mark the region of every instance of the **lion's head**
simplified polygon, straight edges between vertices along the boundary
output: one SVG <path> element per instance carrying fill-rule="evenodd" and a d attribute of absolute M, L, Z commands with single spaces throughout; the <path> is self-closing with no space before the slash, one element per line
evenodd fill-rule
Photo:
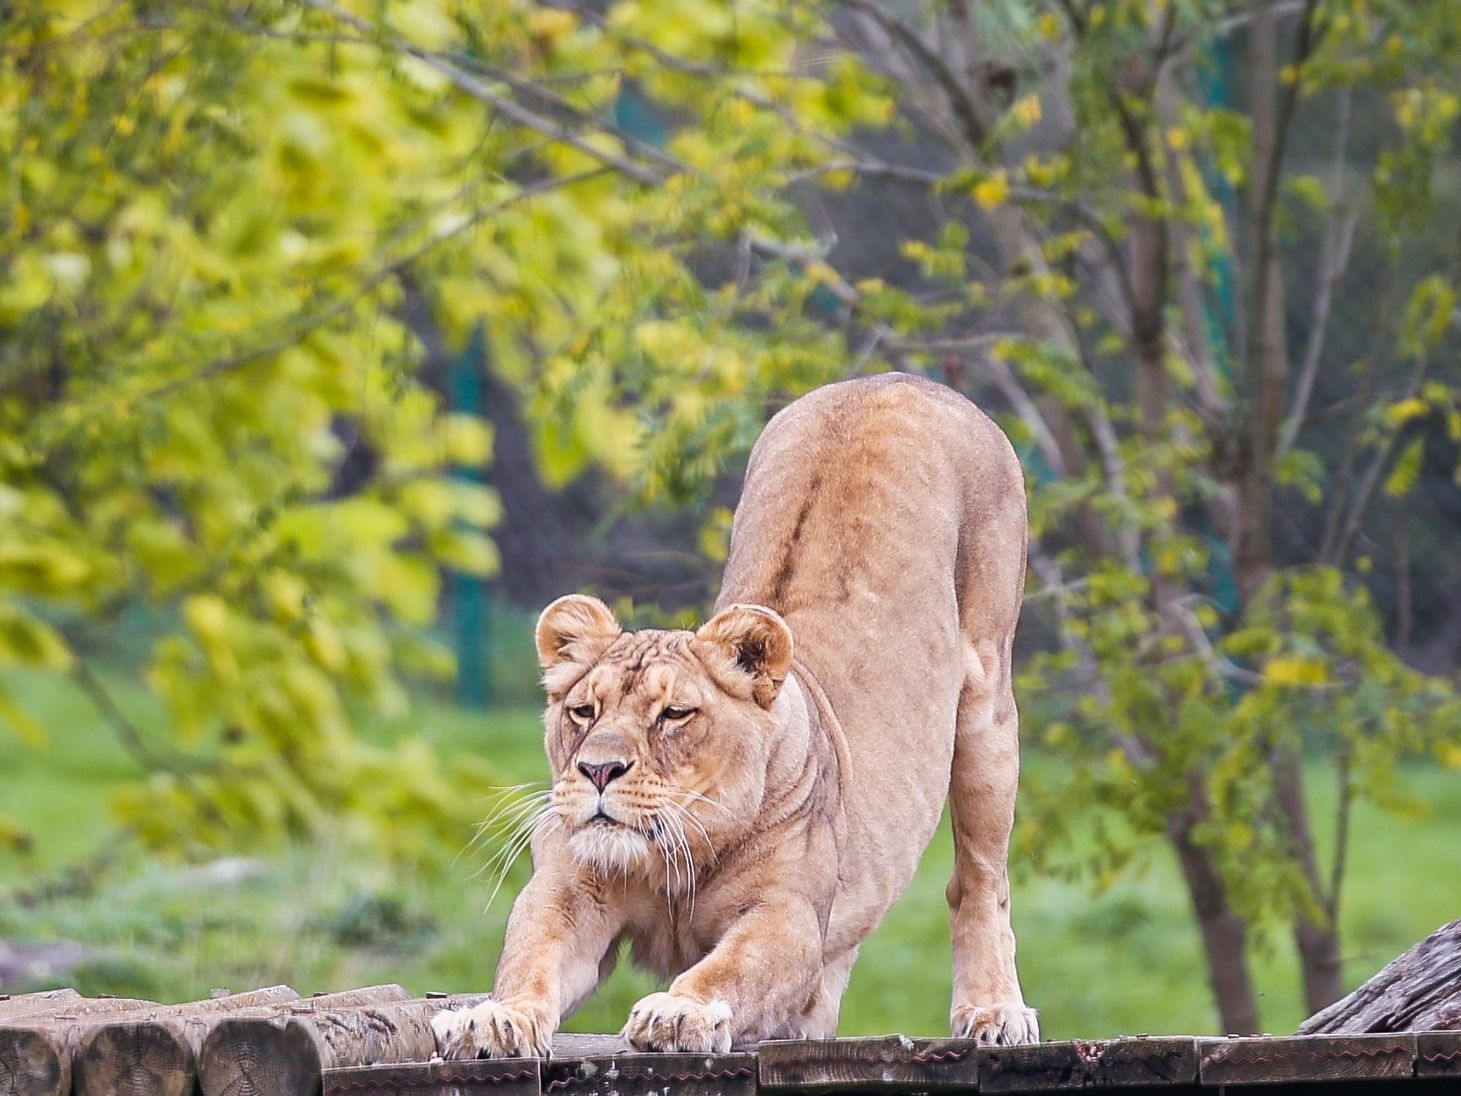
<path fill-rule="evenodd" d="M 535 639 L 549 702 L 545 713 L 546 745 L 553 776 L 551 808 L 577 860 L 606 874 L 630 872 L 663 881 L 670 890 L 684 885 L 700 865 L 760 814 L 770 751 L 774 748 L 772 707 L 792 662 L 793 638 L 784 620 L 769 608 L 732 605 L 696 631 L 660 630 L 624 631 L 606 606 L 595 598 L 571 594 L 552 603 L 539 618 Z"/>

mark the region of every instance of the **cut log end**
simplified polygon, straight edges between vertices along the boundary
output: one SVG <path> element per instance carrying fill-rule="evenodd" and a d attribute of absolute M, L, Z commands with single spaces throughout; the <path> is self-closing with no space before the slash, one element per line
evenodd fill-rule
<path fill-rule="evenodd" d="M 72 1060 L 74 1096 L 110 1096 L 117 1093 L 147 1093 L 153 1096 L 189 1096 L 193 1091 L 195 1076 L 194 1054 L 179 1023 L 162 1021 L 110 1025 L 96 1029 L 84 1037 Z"/>
<path fill-rule="evenodd" d="M 30 1028 L 11 1027 L 0 1030 L 0 1090 L 7 1096 L 63 1096 L 70 1091 L 70 1057 L 62 1039 L 53 1031 L 42 1027 Z"/>
<path fill-rule="evenodd" d="M 198 1059 L 197 1072 L 199 1085 L 207 1096 L 273 1096 L 280 1093 L 300 1093 L 314 1091 L 322 1070 L 321 1047 L 309 1027 L 279 1017 L 272 1019 L 226 1019 L 217 1024 L 207 1036 Z"/>

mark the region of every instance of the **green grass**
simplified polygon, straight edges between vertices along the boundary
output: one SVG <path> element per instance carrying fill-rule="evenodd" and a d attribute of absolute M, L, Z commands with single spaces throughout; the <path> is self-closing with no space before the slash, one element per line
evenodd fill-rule
<path fill-rule="evenodd" d="M 25 861 L 0 860 L 0 940 L 77 939 L 95 950 L 93 957 L 64 978 L 82 990 L 181 999 L 224 985 L 236 989 L 285 981 L 306 992 L 394 980 L 420 991 L 481 989 L 489 986 L 511 893 L 524 879 L 520 869 L 484 915 L 491 881 L 474 876 L 481 860 L 465 854 L 443 879 L 407 878 L 327 844 L 272 855 L 257 876 L 221 883 L 196 866 L 157 862 L 114 840 L 106 802 L 112 788 L 142 775 L 79 694 L 50 678 L 9 676 L 7 682 L 52 732 L 48 746 L 35 750 L 0 731 L 0 810 L 35 835 L 35 849 Z M 1048 1036 L 1094 1038 L 1120 1033 L 1216 1032 L 1199 945 L 1172 857 L 1163 843 L 1154 840 L 1136 869 L 1103 893 L 1016 870 L 1014 905 L 1023 983 Z M 1419 766 L 1404 772 L 1409 792 L 1429 809 L 1419 818 L 1401 818 L 1364 807 L 1356 812 L 1342 922 L 1346 981 L 1356 983 L 1461 909 L 1461 879 L 1449 870 L 1461 817 L 1461 783 L 1454 774 Z M 862 951 L 843 1010 L 843 1034 L 944 1031 L 949 991 L 949 950 L 943 888 L 952 854 L 946 827 L 931 846 L 910 889 Z M 428 701 L 399 725 L 371 729 L 383 737 L 399 729 L 425 730 L 446 755 L 486 756 L 512 781 L 544 777 L 537 711 L 526 708 L 472 713 Z M 1257 961 L 1266 1027 L 1276 1032 L 1291 1031 L 1302 1015 L 1292 947 L 1281 937 Z M 575 1030 L 617 1029 L 631 1003 L 654 983 L 623 966 L 570 1025 Z M 144 725 L 157 713 L 144 691 L 113 678 L 121 703 Z M 1311 791 L 1316 819 L 1330 818 L 1330 801 L 1316 772 Z M 1049 760 L 1035 759 L 1033 778 Z"/>

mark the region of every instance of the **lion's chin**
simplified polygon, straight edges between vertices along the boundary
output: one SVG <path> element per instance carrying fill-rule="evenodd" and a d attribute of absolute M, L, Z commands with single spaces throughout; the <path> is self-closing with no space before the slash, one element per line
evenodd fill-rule
<path fill-rule="evenodd" d="M 643 834 L 622 824 L 598 822 L 592 822 L 578 828 L 568 839 L 569 850 L 579 862 L 603 874 L 617 874 L 632 871 L 648 861 L 652 851 L 650 843 Z"/>

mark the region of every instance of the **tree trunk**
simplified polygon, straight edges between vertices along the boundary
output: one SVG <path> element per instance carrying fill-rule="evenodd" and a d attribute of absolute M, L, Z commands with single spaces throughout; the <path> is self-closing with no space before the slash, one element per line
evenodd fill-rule
<path fill-rule="evenodd" d="M 1300 1035 L 1378 1033 L 1435 1030 L 1461 1030 L 1461 919 L 1447 924 L 1397 958 L 1351 994 L 1307 1019 L 1299 1028 Z"/>
<path fill-rule="evenodd" d="M 1178 855 L 1200 930 L 1207 962 L 1210 982 L 1225 1034 L 1250 1035 L 1259 1030 L 1258 1005 L 1248 965 L 1245 923 L 1231 907 L 1224 882 L 1209 851 L 1194 841 L 1193 832 L 1200 817 L 1194 812 L 1187 812 L 1169 825 L 1169 834 Z M 1206 793 L 1198 781 L 1194 781 L 1194 795 Z"/>
<path fill-rule="evenodd" d="M 1271 764 L 1274 777 L 1276 799 L 1284 820 L 1293 856 L 1318 907 L 1317 916 L 1301 913 L 1294 920 L 1294 938 L 1300 960 L 1306 1008 L 1312 1015 L 1343 996 L 1337 919 L 1338 895 L 1326 892 L 1319 876 L 1302 783 L 1302 773 L 1297 748 L 1281 745 L 1278 756 Z"/>

